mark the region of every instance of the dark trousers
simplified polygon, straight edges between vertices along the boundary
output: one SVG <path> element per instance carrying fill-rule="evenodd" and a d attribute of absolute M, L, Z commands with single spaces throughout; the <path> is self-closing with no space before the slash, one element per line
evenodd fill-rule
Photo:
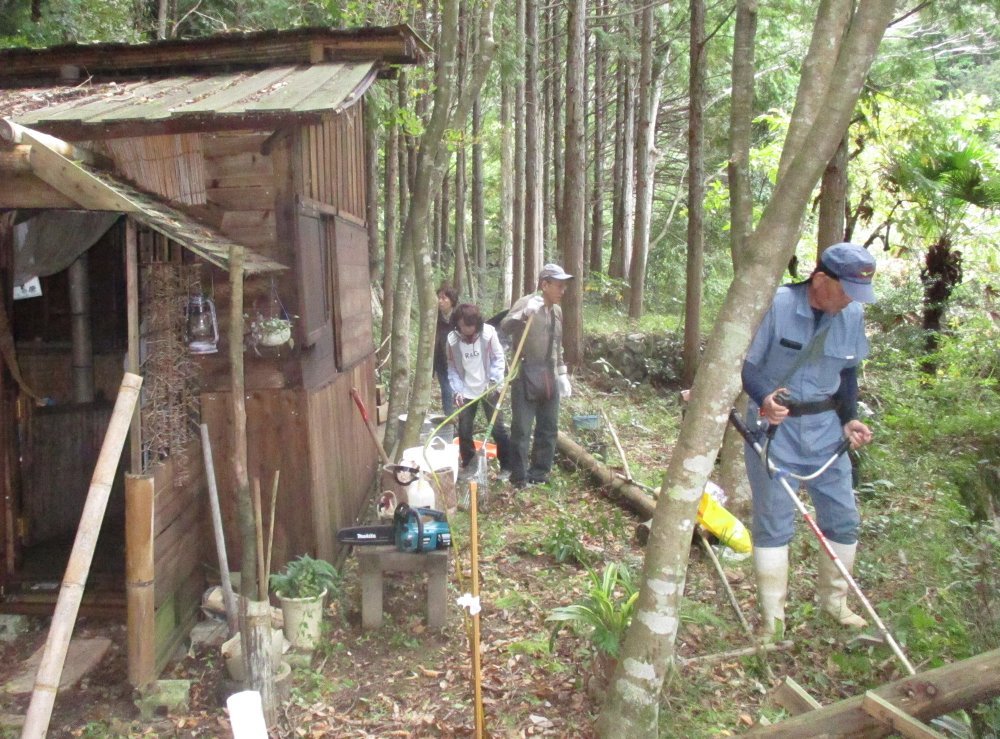
<path fill-rule="evenodd" d="M 541 401 L 530 401 L 526 396 L 523 382 L 518 378 L 511 384 L 512 412 L 511 441 L 511 481 L 515 483 L 523 482 L 527 479 L 537 481 L 547 480 L 554 458 L 558 428 L 559 398 L 558 392 L 553 392 L 552 399 Z M 534 425 L 533 439 L 531 430 Z"/>
<path fill-rule="evenodd" d="M 493 395 L 492 397 L 466 403 L 458 417 L 458 429 L 460 456 L 463 467 L 469 464 L 475 455 L 474 434 L 474 426 L 477 409 L 482 406 L 487 422 L 492 418 L 497 397 Z M 511 446 L 510 437 L 501 414 L 498 413 L 492 431 L 492 437 L 497 446 L 497 456 L 502 469 L 509 469 Z"/>

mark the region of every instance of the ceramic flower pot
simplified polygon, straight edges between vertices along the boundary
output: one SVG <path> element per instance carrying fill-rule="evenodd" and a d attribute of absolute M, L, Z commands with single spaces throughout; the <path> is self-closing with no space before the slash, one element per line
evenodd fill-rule
<path fill-rule="evenodd" d="M 283 629 L 285 637 L 293 648 L 305 650 L 310 650 L 314 649 L 320 637 L 323 612 L 323 604 L 327 592 L 325 589 L 321 595 L 308 598 L 290 598 L 283 596 L 279 591 L 277 594 L 281 607 L 284 623 Z"/>

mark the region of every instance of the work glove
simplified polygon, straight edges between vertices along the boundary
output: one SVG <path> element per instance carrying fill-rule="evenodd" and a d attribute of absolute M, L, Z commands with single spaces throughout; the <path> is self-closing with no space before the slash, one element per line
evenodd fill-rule
<path fill-rule="evenodd" d="M 462 393 L 455 393 L 453 399 L 456 407 L 462 407 L 465 403 L 465 399 Z"/>
<path fill-rule="evenodd" d="M 544 306 L 544 300 L 541 295 L 533 295 L 527 302 L 523 310 L 523 316 L 526 318 L 538 312 Z"/>
<path fill-rule="evenodd" d="M 562 374 L 557 376 L 557 385 L 560 397 L 567 398 L 571 396 L 572 392 L 572 388 L 568 374 Z"/>

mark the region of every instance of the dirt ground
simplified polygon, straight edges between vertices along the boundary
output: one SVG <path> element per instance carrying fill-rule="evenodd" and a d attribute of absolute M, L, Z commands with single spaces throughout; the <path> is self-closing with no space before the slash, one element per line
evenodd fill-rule
<path fill-rule="evenodd" d="M 481 690 L 488 733 L 498 737 L 590 737 L 603 689 L 588 641 L 564 630 L 549 646 L 551 628 L 544 621 L 553 608 L 581 600 L 587 582 L 586 570 L 571 560 L 561 562 L 547 542 L 558 541 L 562 530 L 599 571 L 605 562 L 626 563 L 638 573 L 643 553 L 634 536 L 637 517 L 617 507 L 575 471 L 559 470 L 549 484 L 516 492 L 504 483 L 491 483 L 478 520 L 481 594 Z M 407 574 L 386 574 L 384 626 L 374 633 L 361 630 L 360 591 L 355 558 L 346 559 L 343 595 L 329 606 L 324 642 L 307 663 L 293 669 L 291 696 L 282 703 L 272 737 L 464 737 L 473 735 L 474 724 L 470 621 L 454 600 L 471 589 L 469 514 L 460 512 L 451 520 L 455 537 L 446 628 L 437 634 L 426 629 L 424 584 Z M 728 601 L 720 577 L 699 545 L 693 545 L 686 589 L 687 600 L 677 641 L 678 669 L 663 690 L 664 710 L 676 727 L 664 736 L 726 736 L 745 732 L 769 712 L 765 697 L 774 682 L 751 656 L 708 657 L 751 645 Z M 86 619 L 78 624 L 75 636 L 108 635 L 114 643 L 100 666 L 74 687 L 58 694 L 49 737 L 231 737 L 225 708 L 224 664 L 217 649 L 200 648 L 171 663 L 161 677 L 191 680 L 190 708 L 183 712 L 142 720 L 126 679 L 124 624 Z M 842 635 L 811 619 L 793 625 L 794 647 L 774 653 L 769 661 L 775 677 L 796 677 L 823 704 L 856 694 L 860 686 L 839 681 L 830 654 L 850 648 Z M 32 632 L 3 647 L 0 653 L 0 685 L 45 639 L 47 623 L 39 618 Z M 747 619 L 756 622 L 750 562 L 724 558 L 724 572 Z M 640 423 L 634 432 L 623 424 L 619 429 L 634 467 L 663 468 L 664 445 L 641 446 L 638 436 L 650 436 Z M 898 676 L 890 655 L 870 653 L 873 685 Z M 0 694 L 0 715 L 23 717 L 29 698 Z M 790 601 L 811 601 L 811 572 L 792 580 Z M 806 539 L 800 536 L 792 555 L 800 562 L 814 561 Z M 829 677 L 820 685 L 804 674 L 819 665 Z M 20 730 L 8 726 L 0 736 L 18 736 Z"/>

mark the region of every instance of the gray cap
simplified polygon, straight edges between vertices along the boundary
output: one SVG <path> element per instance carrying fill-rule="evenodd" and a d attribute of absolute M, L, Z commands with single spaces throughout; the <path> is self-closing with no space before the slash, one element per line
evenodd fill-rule
<path fill-rule="evenodd" d="M 821 268 L 839 280 L 845 292 L 852 300 L 863 303 L 875 303 L 875 295 L 871 283 L 876 270 L 875 258 L 863 246 L 844 242 L 830 246 L 821 253 Z"/>
<path fill-rule="evenodd" d="M 561 266 L 553 263 L 549 263 L 544 265 L 539 274 L 539 281 L 547 279 L 562 280 L 567 280 L 572 279 L 573 276 L 565 272 Z"/>

